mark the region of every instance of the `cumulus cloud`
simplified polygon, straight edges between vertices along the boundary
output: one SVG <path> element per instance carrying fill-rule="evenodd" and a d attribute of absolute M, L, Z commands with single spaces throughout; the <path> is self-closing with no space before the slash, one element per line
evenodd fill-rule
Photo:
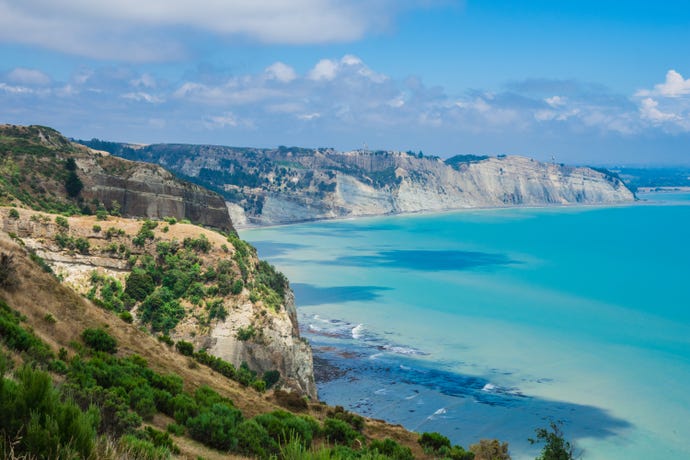
<path fill-rule="evenodd" d="M 297 75 L 293 68 L 281 62 L 276 62 L 264 70 L 268 78 L 274 79 L 284 83 L 288 83 L 296 79 Z"/>
<path fill-rule="evenodd" d="M 334 79 L 338 71 L 339 65 L 335 61 L 328 59 L 322 59 L 310 70 L 309 74 L 309 78 L 316 81 L 323 80 L 329 81 Z"/>
<path fill-rule="evenodd" d="M 690 79 L 684 79 L 682 75 L 674 70 L 669 70 L 666 75 L 665 82 L 655 85 L 654 90 L 638 90 L 637 95 L 641 97 L 651 96 L 674 97 L 672 98 L 690 95 Z"/>
<path fill-rule="evenodd" d="M 63 0 L 59 2 L 44 0 L 0 0 L 0 41 L 34 45 L 63 52 L 95 58 L 117 59 L 129 61 L 145 61 L 174 59 L 184 54 L 186 45 L 177 30 L 183 28 L 231 39 L 240 37 L 265 43 L 292 44 L 304 44 L 346 42 L 359 39 L 366 34 L 385 28 L 401 10 L 427 4 L 426 0 L 408 0 L 404 2 L 389 0 L 357 0 L 345 2 L 334 0 L 239 0 L 229 1 L 207 0 L 122 0 L 116 2 L 104 0 Z"/>
<path fill-rule="evenodd" d="M 653 89 L 642 89 L 637 91 L 635 95 L 638 101 L 640 118 L 654 126 L 672 132 L 690 132 L 690 79 L 684 79 L 682 75 L 674 70 L 668 70 L 663 83 L 656 84 Z"/>

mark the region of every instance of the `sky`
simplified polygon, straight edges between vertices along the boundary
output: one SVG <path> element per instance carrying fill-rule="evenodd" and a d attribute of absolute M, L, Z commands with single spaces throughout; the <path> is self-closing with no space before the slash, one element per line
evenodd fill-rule
<path fill-rule="evenodd" d="M 408 150 L 446 157 L 458 154 L 516 154 L 568 163 L 607 165 L 690 165 L 690 2 L 682 0 L 645 1 L 595 0 L 349 0 L 0 0 L 0 123 L 48 125 L 70 137 L 140 143 L 173 142 L 265 147 L 290 146 Z"/>

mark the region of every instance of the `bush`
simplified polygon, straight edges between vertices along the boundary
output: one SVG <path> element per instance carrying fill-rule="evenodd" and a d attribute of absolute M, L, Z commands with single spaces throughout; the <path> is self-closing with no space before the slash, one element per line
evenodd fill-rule
<path fill-rule="evenodd" d="M 358 437 L 358 433 L 348 424 L 342 420 L 331 418 L 326 418 L 324 422 L 324 434 L 329 442 L 347 445 L 349 446 Z"/>
<path fill-rule="evenodd" d="M 120 319 L 127 323 L 133 323 L 134 318 L 133 318 L 132 314 L 128 311 L 123 311 L 118 314 Z"/>
<path fill-rule="evenodd" d="M 67 219 L 65 217 L 61 216 L 56 216 L 55 218 L 55 222 L 60 228 L 67 229 L 69 228 L 69 224 Z"/>
<path fill-rule="evenodd" d="M 433 451 L 437 451 L 444 447 L 451 448 L 451 443 L 449 439 L 443 435 L 437 432 L 425 432 L 419 437 L 418 443 L 425 449 L 429 449 Z"/>
<path fill-rule="evenodd" d="M 155 290 L 155 284 L 151 275 L 140 269 L 134 269 L 128 276 L 126 280 L 125 294 L 137 301 L 142 301 Z"/>
<path fill-rule="evenodd" d="M 279 381 L 281 376 L 278 370 L 269 370 L 264 373 L 262 379 L 266 384 L 266 388 L 269 389 L 275 385 Z"/>
<path fill-rule="evenodd" d="M 373 440 L 369 445 L 369 450 L 377 452 L 379 454 L 384 455 L 394 460 L 415 460 L 409 447 L 402 446 L 391 439 L 387 438 L 383 440 Z"/>
<path fill-rule="evenodd" d="M 266 429 L 254 420 L 248 420 L 239 424 L 236 430 L 237 444 L 237 449 L 239 453 L 249 456 L 262 458 L 266 458 L 278 451 L 278 444 L 269 435 Z"/>
<path fill-rule="evenodd" d="M 89 328 L 84 330 L 82 334 L 82 339 L 87 346 L 97 351 L 100 351 L 112 354 L 117 351 L 117 343 L 115 339 L 102 329 L 93 329 Z"/>
<path fill-rule="evenodd" d="M 167 425 L 167 431 L 172 434 L 178 436 L 183 436 L 185 432 L 185 427 L 176 423 L 172 423 Z"/>
<path fill-rule="evenodd" d="M 243 419 L 240 411 L 225 404 L 218 403 L 205 410 L 195 417 L 188 419 L 186 425 L 190 435 L 194 439 L 208 446 L 227 451 L 236 448 L 238 441 L 235 435 L 235 429 Z"/>
<path fill-rule="evenodd" d="M 186 356 L 192 356 L 194 353 L 194 347 L 192 343 L 184 341 L 181 340 L 176 343 L 176 347 L 179 353 L 180 353 Z"/>
<path fill-rule="evenodd" d="M 16 219 L 17 219 L 20 217 L 19 212 L 15 209 L 13 208 L 9 210 L 9 218 Z"/>
<path fill-rule="evenodd" d="M 237 339 L 241 341 L 246 341 L 251 339 L 255 336 L 256 332 L 253 325 L 251 324 L 245 328 L 240 327 L 237 331 L 236 336 Z"/>
<path fill-rule="evenodd" d="M 82 412 L 77 405 L 70 401 L 62 402 L 59 394 L 53 386 L 50 376 L 44 372 L 27 367 L 20 368 L 13 381 L 0 376 L 0 433 L 16 436 L 17 442 L 12 448 L 16 458 L 89 458 L 93 452 L 96 425 L 99 421 L 96 409 Z M 9 458 L 8 451 L 2 452 L 5 447 L 0 440 L 0 454 L 4 458 Z"/>

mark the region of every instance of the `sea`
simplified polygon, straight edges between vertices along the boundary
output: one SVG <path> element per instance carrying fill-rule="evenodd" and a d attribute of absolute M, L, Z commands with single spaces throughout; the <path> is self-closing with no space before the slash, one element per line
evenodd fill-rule
<path fill-rule="evenodd" d="M 535 458 L 541 448 L 529 442 L 536 430 L 558 424 L 580 458 L 592 460 L 676 459 L 690 458 L 690 193 L 640 195 L 641 200 L 630 206 L 521 208 L 474 210 L 318 222 L 240 231 L 242 237 L 257 247 L 258 253 L 287 275 L 295 293 L 301 332 L 313 346 L 319 398 L 363 415 L 399 424 L 417 432 L 438 431 L 464 447 L 486 437 L 508 442 L 513 459 Z"/>

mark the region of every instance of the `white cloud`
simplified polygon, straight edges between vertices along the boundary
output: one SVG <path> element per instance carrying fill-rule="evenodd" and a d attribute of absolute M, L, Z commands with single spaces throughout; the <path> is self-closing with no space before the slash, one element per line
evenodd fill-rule
<path fill-rule="evenodd" d="M 338 63 L 329 59 L 322 59 L 309 71 L 308 77 L 312 80 L 318 81 L 323 80 L 329 81 L 334 79 L 338 71 L 339 67 Z"/>
<path fill-rule="evenodd" d="M 642 118 L 649 120 L 654 123 L 659 123 L 669 121 L 674 121 L 680 120 L 678 116 L 672 113 L 662 112 L 659 108 L 659 103 L 651 98 L 646 98 L 641 101 L 640 112 Z"/>
<path fill-rule="evenodd" d="M 158 104 L 164 102 L 163 98 L 141 91 L 136 92 L 131 92 L 123 94 L 122 98 L 132 100 L 138 102 L 145 102 L 153 104 Z"/>
<path fill-rule="evenodd" d="M 554 97 L 545 98 L 544 101 L 549 105 L 552 107 L 557 107 L 565 105 L 567 99 L 563 97 L 559 96 L 552 96 Z"/>
<path fill-rule="evenodd" d="M 0 42 L 21 43 L 88 57 L 132 61 L 156 61 L 180 58 L 187 46 L 178 32 L 180 27 L 230 39 L 241 37 L 265 43 L 290 44 L 315 44 L 353 41 L 385 28 L 400 11 L 418 6 L 427 6 L 427 0 L 413 0 L 402 2 L 387 0 L 352 1 L 344 2 L 337 0 L 145 0 L 120 0 L 116 2 L 107 0 L 62 0 L 58 2 L 46 0 L 0 0 Z"/>
<path fill-rule="evenodd" d="M 151 88 L 155 88 L 157 84 L 155 78 L 148 73 L 144 73 L 139 77 L 134 79 L 130 82 L 132 86 L 136 87 Z"/>
<path fill-rule="evenodd" d="M 635 94 L 640 97 L 653 96 L 660 96 L 672 98 L 683 96 L 690 95 L 690 79 L 684 79 L 681 74 L 674 70 L 668 70 L 664 83 L 655 85 L 654 90 L 640 90 Z"/>
<path fill-rule="evenodd" d="M 264 70 L 268 78 L 277 80 L 284 83 L 289 83 L 297 78 L 297 74 L 293 68 L 281 62 L 276 62 Z"/>
<path fill-rule="evenodd" d="M 22 85 L 33 86 L 45 86 L 51 83 L 51 78 L 43 72 L 33 69 L 18 67 L 8 73 L 7 78 L 10 82 Z"/>
<path fill-rule="evenodd" d="M 204 118 L 204 123 L 206 127 L 211 129 L 218 128 L 230 127 L 234 127 L 238 126 L 238 120 L 236 116 L 229 112 L 227 112 L 221 115 L 211 116 Z"/>

